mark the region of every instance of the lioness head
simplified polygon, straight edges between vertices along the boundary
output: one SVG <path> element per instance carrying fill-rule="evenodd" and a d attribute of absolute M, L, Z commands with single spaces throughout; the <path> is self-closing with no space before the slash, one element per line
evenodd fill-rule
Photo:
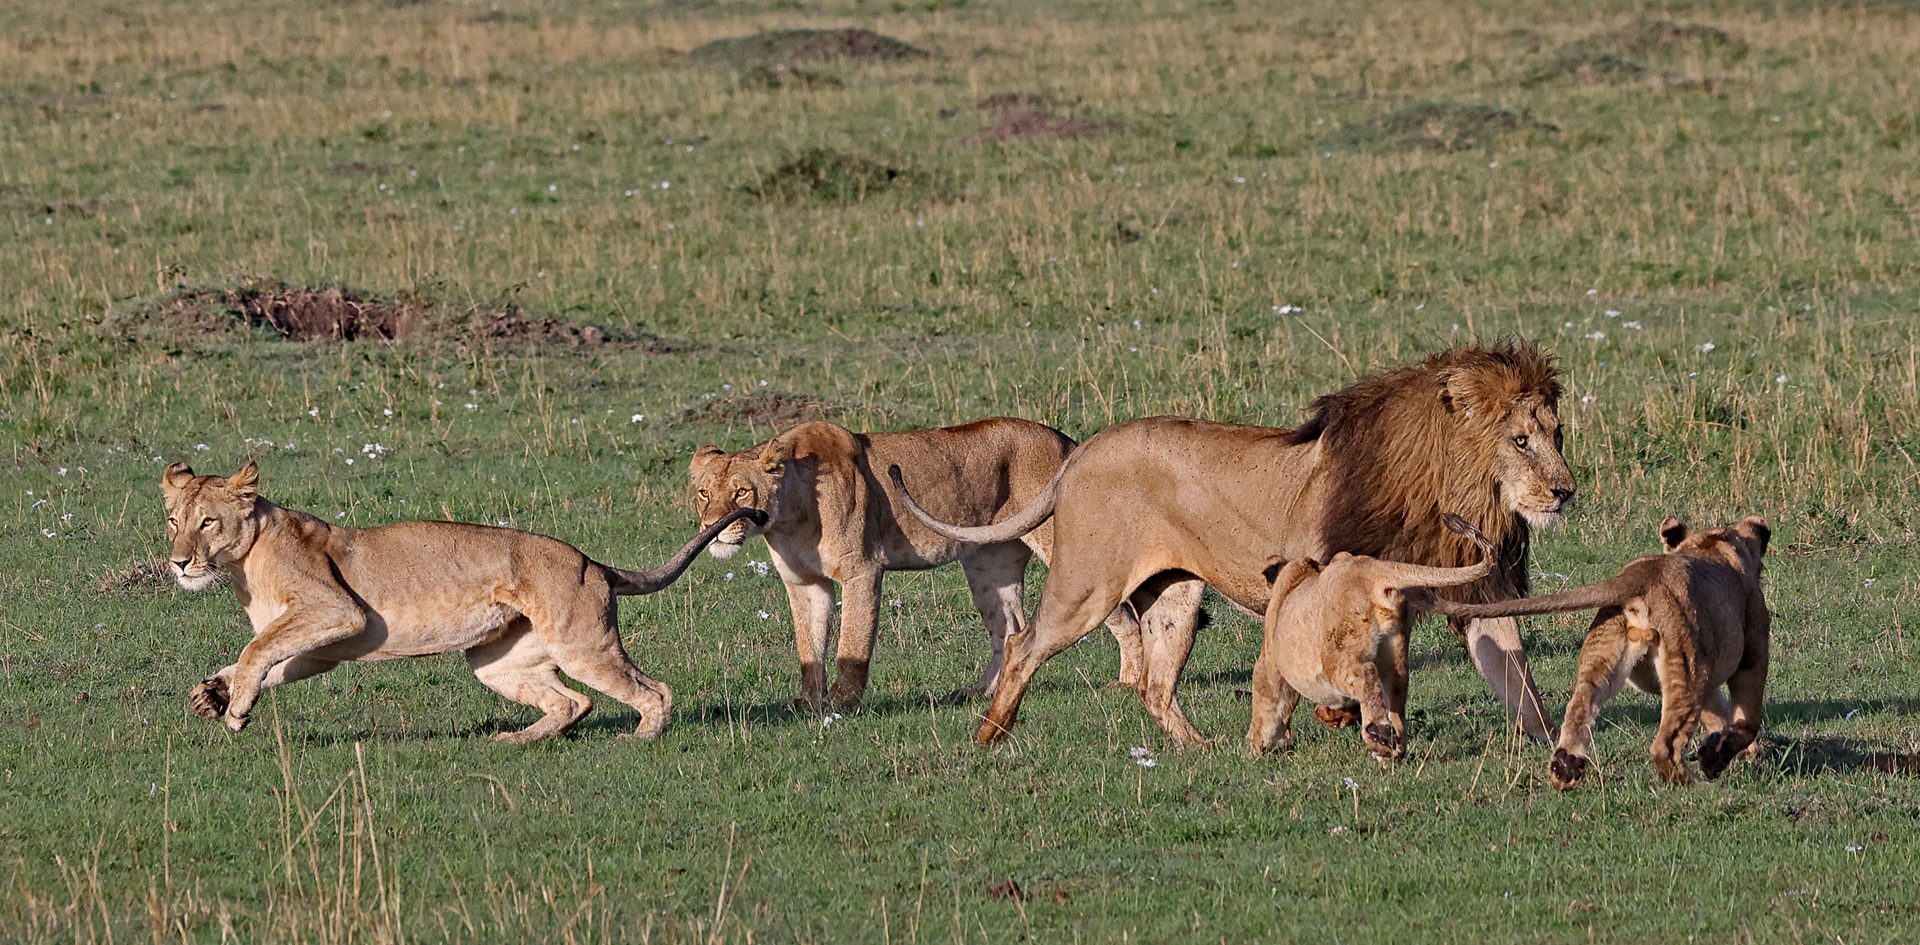
<path fill-rule="evenodd" d="M 230 477 L 197 476 L 185 462 L 175 462 L 164 472 L 161 484 L 164 493 L 170 543 L 169 559 L 179 585 L 191 591 L 203 590 L 218 580 L 220 569 L 247 553 L 258 534 L 258 522 L 252 517 L 258 497 L 258 468 L 252 461 Z"/>
<path fill-rule="evenodd" d="M 1494 350 L 1499 358 L 1473 359 L 1444 372 L 1442 402 L 1463 426 L 1474 431 L 1469 440 L 1478 449 L 1485 449 L 1505 506 L 1535 528 L 1556 526 L 1576 492 L 1574 478 L 1562 454 L 1563 434 L 1557 411 L 1558 386 L 1548 373 L 1543 381 L 1529 375 L 1550 370 L 1544 358 L 1520 358 L 1519 353 Z"/>
<path fill-rule="evenodd" d="M 703 528 L 739 508 L 758 509 L 766 513 L 766 524 L 756 525 L 744 518 L 725 529 L 708 547 L 709 553 L 718 558 L 728 558 L 737 553 L 748 538 L 761 533 L 778 521 L 780 492 L 790 454 L 784 441 L 777 437 L 762 446 L 729 453 L 712 444 L 700 446 L 691 460 L 690 472 L 695 492 L 695 503 Z"/>

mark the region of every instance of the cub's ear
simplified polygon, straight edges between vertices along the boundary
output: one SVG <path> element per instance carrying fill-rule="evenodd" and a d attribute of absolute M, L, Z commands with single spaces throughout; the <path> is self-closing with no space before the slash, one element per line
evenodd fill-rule
<path fill-rule="evenodd" d="M 176 494 L 192 481 L 195 475 L 190 466 L 184 462 L 174 462 L 167 467 L 163 474 L 161 485 L 164 493 L 169 496 Z"/>
<path fill-rule="evenodd" d="M 259 495 L 257 462 L 249 461 L 245 466 L 225 480 L 225 489 L 237 499 L 249 502 Z"/>
<path fill-rule="evenodd" d="M 785 463 L 792 458 L 791 445 L 782 437 L 776 437 L 767 443 L 760 453 L 759 461 L 766 472 L 773 474 L 778 474 L 782 472 Z"/>
<path fill-rule="evenodd" d="M 1659 533 L 1666 551 L 1671 553 L 1685 540 L 1689 533 L 1688 527 L 1676 517 L 1668 517 L 1663 521 Z"/>
<path fill-rule="evenodd" d="M 1745 517 L 1736 528 L 1737 533 L 1754 540 L 1758 543 L 1762 554 L 1764 555 L 1771 537 L 1771 527 L 1763 516 L 1754 515 Z"/>
<path fill-rule="evenodd" d="M 1267 558 L 1262 572 L 1266 581 L 1270 585 L 1276 580 L 1281 569 L 1285 566 L 1287 560 L 1284 556 L 1275 555 Z"/>

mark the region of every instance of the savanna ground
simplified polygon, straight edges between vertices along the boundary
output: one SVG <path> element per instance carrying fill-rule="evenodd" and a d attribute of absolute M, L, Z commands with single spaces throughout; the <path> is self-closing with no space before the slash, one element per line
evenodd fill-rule
<path fill-rule="evenodd" d="M 1561 3 L 941 2 L 72 2 L 0 9 L 0 524 L 0 938 L 25 941 L 1290 941 L 1911 941 L 1920 783 L 1861 764 L 1865 753 L 1915 751 L 1913 505 L 1920 405 L 1919 185 L 1920 15 L 1901 3 Z M 1313 396 L 1450 343 L 1519 334 L 1559 353 L 1579 508 L 1535 547 L 1539 589 L 1593 580 L 1652 548 L 1663 515 L 1710 523 L 1762 511 L 1777 527 L 1767 578 L 1776 618 L 1766 757 L 1698 790 L 1659 786 L 1645 761 L 1655 702 L 1625 694 L 1602 716 L 1602 778 L 1566 795 L 1546 784 L 1544 747 L 1518 741 L 1457 643 L 1433 625 L 1415 635 L 1412 760 L 1382 771 L 1348 732 L 1306 724 L 1300 748 L 1259 762 L 1240 757 L 1258 627 L 1216 603 L 1182 695 L 1215 748 L 1174 751 L 1112 680 L 1116 649 L 1099 635 L 1044 668 L 1013 739 L 987 751 L 968 743 L 978 707 L 937 700 L 978 671 L 986 645 L 957 571 L 891 577 L 870 701 L 834 717 L 787 710 L 798 683 L 784 598 L 759 546 L 622 607 L 630 651 L 678 692 L 674 726 L 655 744 L 615 741 L 631 714 L 607 698 L 571 738 L 519 749 L 486 737 L 531 716 L 480 687 L 456 656 L 344 669 L 273 693 L 240 737 L 184 712 L 184 690 L 244 644 L 247 626 L 229 590 L 189 596 L 160 577 L 162 460 L 224 473 L 258 456 L 268 497 L 349 525 L 438 516 L 549 532 L 615 564 L 651 565 L 693 530 L 683 470 L 696 444 L 745 445 L 804 415 L 880 430 L 1018 414 L 1085 436 L 1115 421 L 1162 412 L 1290 426 Z M 763 43 L 695 49 L 768 28 L 865 26 L 930 54 L 805 60 Z M 1551 703 L 1564 703 L 1583 619 L 1529 620 L 1534 666 Z M 345 312 L 359 341 L 283 341 L 275 331 Z"/>

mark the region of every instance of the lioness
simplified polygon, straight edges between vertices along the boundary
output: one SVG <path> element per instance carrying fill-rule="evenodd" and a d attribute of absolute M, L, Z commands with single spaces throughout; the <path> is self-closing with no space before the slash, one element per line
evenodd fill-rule
<path fill-rule="evenodd" d="M 1263 615 L 1271 591 L 1262 571 L 1270 555 L 1324 560 L 1339 551 L 1438 567 L 1461 567 L 1473 559 L 1473 544 L 1439 527 L 1439 509 L 1452 508 L 1486 534 L 1500 550 L 1498 564 L 1486 578 L 1447 593 L 1485 602 L 1525 593 L 1529 528 L 1556 522 L 1576 488 L 1563 456 L 1556 404 L 1561 391 L 1550 357 L 1531 344 L 1499 344 L 1444 350 L 1420 364 L 1377 374 L 1313 402 L 1313 417 L 1298 431 L 1163 416 L 1107 428 L 1080 446 L 1036 499 L 997 526 L 956 527 L 915 509 L 930 528 L 959 542 L 1008 541 L 1052 518 L 1055 556 L 1030 628 L 1012 638 L 1001 684 L 975 741 L 989 744 L 1007 734 L 1033 672 L 1125 600 L 1139 617 L 1146 661 L 1143 703 L 1161 727 L 1183 743 L 1204 741 L 1179 709 L 1174 689 L 1194 641 L 1202 592 L 1209 583 L 1249 615 Z M 1479 669 L 1531 737 L 1548 739 L 1551 726 L 1529 673 L 1515 621 L 1509 619 L 1455 623 Z"/>
<path fill-rule="evenodd" d="M 1252 719 L 1248 733 L 1248 752 L 1251 757 L 1292 744 L 1288 721 L 1301 696 L 1321 706 L 1360 710 L 1363 739 L 1374 756 L 1384 762 L 1405 757 L 1408 627 L 1433 595 L 1413 596 L 1403 590 L 1456 586 L 1484 578 L 1493 568 L 1495 553 L 1492 543 L 1457 515 L 1444 515 L 1446 527 L 1478 544 L 1484 554 L 1479 564 L 1461 568 L 1437 568 L 1340 553 L 1324 566 L 1309 558 L 1270 560 L 1269 567 L 1279 568 L 1266 612 L 1263 644 L 1252 675 Z"/>
<path fill-rule="evenodd" d="M 307 513 L 285 509 L 259 496 L 257 465 L 250 462 L 231 477 L 197 476 L 187 464 L 175 462 L 163 474 L 172 567 L 181 586 L 194 592 L 209 587 L 224 569 L 255 632 L 235 662 L 191 689 L 192 710 L 239 732 L 262 690 L 329 671 L 341 663 L 464 651 L 479 681 L 508 699 L 541 709 L 546 715 L 523 730 L 495 735 L 501 741 L 522 743 L 562 733 L 590 711 L 591 701 L 560 682 L 559 670 L 633 707 L 642 716 L 634 735 L 651 739 L 667 726 L 672 700 L 670 687 L 646 676 L 628 658 L 618 633 L 616 596 L 650 594 L 671 584 L 720 530 L 759 514 L 747 509 L 712 524 L 660 569 L 640 573 L 599 564 L 557 539 L 510 529 L 439 521 L 408 521 L 370 529 L 338 527 Z"/>
<path fill-rule="evenodd" d="M 765 523 L 738 522 L 721 533 L 710 549 L 716 557 L 731 557 L 754 533 L 763 536 L 788 594 L 801 670 L 802 704 L 857 705 L 867 686 L 881 586 L 887 571 L 928 569 L 959 560 L 991 639 L 992 657 L 967 693 L 991 693 L 1002 671 L 1005 638 L 1024 627 L 1023 581 L 1026 564 L 1035 553 L 1047 562 L 1053 530 L 1043 527 L 991 542 L 951 541 L 899 509 L 896 487 L 883 482 L 874 471 L 897 464 L 913 471 L 928 505 L 953 522 L 986 525 L 1033 500 L 1076 444 L 1051 426 L 1013 418 L 989 418 L 954 427 L 879 433 L 855 433 L 829 422 L 801 423 L 761 444 L 728 454 L 713 444 L 700 447 L 691 459 L 690 472 L 703 526 L 745 507 L 765 511 Z M 1137 686 L 1141 657 L 1137 625 L 1123 613 L 1109 621 L 1121 646 L 1121 682 Z M 835 608 L 835 581 L 843 590 L 836 678 L 828 692 L 823 664 Z"/>
<path fill-rule="evenodd" d="M 1549 613 L 1598 608 L 1580 653 L 1577 678 L 1549 769 L 1554 784 L 1564 791 L 1581 781 L 1590 765 L 1593 725 L 1599 709 L 1627 682 L 1662 699 L 1661 723 L 1650 750 L 1654 766 L 1665 780 L 1685 784 L 1695 780 L 1682 754 L 1703 717 L 1710 733 L 1697 751 L 1701 767 L 1708 779 L 1717 778 L 1739 753 L 1753 745 L 1762 720 L 1764 684 L 1769 663 L 1770 620 L 1761 585 L 1762 560 L 1772 531 L 1763 517 L 1749 516 L 1734 526 L 1693 532 L 1677 518 L 1667 518 L 1659 531 L 1667 553 L 1634 560 L 1608 581 L 1551 595 L 1491 604 L 1434 603 L 1438 612 L 1474 618 Z M 1724 683 L 1732 699 L 1719 692 Z"/>

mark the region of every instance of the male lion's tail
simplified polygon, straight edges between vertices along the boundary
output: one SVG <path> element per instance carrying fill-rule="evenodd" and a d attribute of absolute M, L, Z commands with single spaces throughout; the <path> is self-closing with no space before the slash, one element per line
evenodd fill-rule
<path fill-rule="evenodd" d="M 889 466 L 888 473 L 907 509 L 932 531 L 948 539 L 969 544 L 989 544 L 1019 539 L 1046 521 L 1054 512 L 1058 484 L 1068 468 L 1071 454 L 1035 499 L 1011 517 L 999 523 L 975 527 L 957 526 L 936 519 L 910 495 L 904 483 L 900 467 L 896 464 Z"/>
<path fill-rule="evenodd" d="M 607 565 L 601 565 L 616 596 L 630 596 L 651 594 L 669 586 L 688 568 L 703 549 L 738 519 L 749 518 L 758 526 L 766 525 L 767 514 L 759 509 L 741 508 L 729 513 L 705 528 L 670 560 L 657 569 L 646 571 L 631 571 Z"/>

